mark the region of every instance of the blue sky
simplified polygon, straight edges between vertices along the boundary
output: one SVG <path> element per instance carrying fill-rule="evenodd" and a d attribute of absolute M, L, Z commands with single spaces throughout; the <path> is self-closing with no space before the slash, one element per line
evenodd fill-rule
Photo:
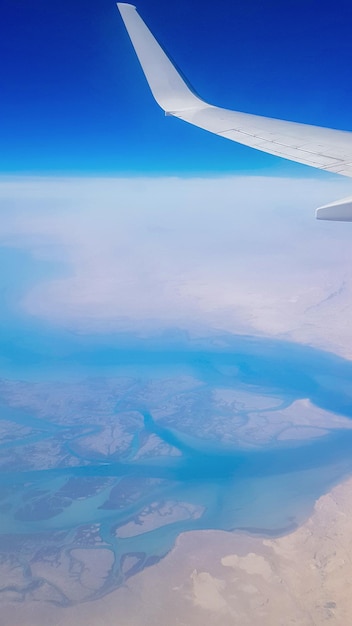
<path fill-rule="evenodd" d="M 266 172 L 274 174 L 312 175 L 312 170 L 262 154 L 212 135 L 174 119 L 166 118 L 151 97 L 114 2 L 103 0 L 63 0 L 57 3 L 45 1 L 3 0 L 0 39 L 0 47 L 3 61 L 0 66 L 2 93 L 0 104 L 0 130 L 1 136 L 0 171 L 4 173 L 77 174 L 199 174 L 241 172 Z M 201 96 L 219 105 L 255 113 L 343 129 L 352 129 L 351 101 L 352 97 L 350 20 L 352 13 L 350 2 L 343 0 L 338 4 L 316 0 L 247 0 L 240 3 L 226 0 L 216 4 L 198 0 L 180 0 L 176 3 L 162 3 L 158 0 L 139 0 L 137 8 L 159 40 L 172 55 Z"/>

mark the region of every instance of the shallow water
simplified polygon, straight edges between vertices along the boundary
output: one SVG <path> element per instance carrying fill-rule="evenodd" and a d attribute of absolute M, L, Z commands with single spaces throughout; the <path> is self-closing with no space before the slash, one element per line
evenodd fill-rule
<path fill-rule="evenodd" d="M 91 596 L 97 597 L 121 584 L 128 577 L 164 555 L 172 546 L 179 532 L 197 529 L 243 529 L 266 534 L 281 534 L 296 526 L 310 513 L 316 499 L 352 470 L 352 430 L 331 430 L 322 436 L 300 441 L 281 441 L 275 436 L 259 446 L 255 437 L 245 445 L 236 444 L 236 428 L 244 425 L 254 412 L 259 418 L 269 405 L 238 409 L 235 426 L 230 413 L 214 402 L 213 390 L 228 389 L 271 400 L 271 413 L 280 416 L 280 410 L 300 398 L 309 398 L 316 406 L 352 418 L 352 364 L 333 355 L 299 345 L 248 337 L 224 336 L 192 341 L 180 332 L 145 341 L 128 335 L 104 336 L 78 336 L 31 325 L 14 334 L 10 342 L 1 336 L 1 377 L 9 379 L 3 385 L 0 417 L 4 424 L 20 429 L 1 438 L 2 472 L 0 476 L 2 550 L 25 545 L 28 559 L 39 559 L 44 550 L 70 551 L 77 547 L 98 550 L 103 546 L 114 554 L 114 564 L 105 582 Z M 125 569 L 126 557 L 134 558 L 134 565 Z M 215 430 L 221 416 L 221 435 Z"/>

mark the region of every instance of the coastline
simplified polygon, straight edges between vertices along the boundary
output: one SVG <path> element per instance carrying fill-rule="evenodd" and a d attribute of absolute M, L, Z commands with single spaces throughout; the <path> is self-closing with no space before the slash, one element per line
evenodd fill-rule
<path fill-rule="evenodd" d="M 304 626 L 328 623 L 335 626 L 346 626 L 351 615 L 350 596 L 352 588 L 352 478 L 348 478 L 318 500 L 309 519 L 293 532 L 277 538 L 260 537 L 241 532 L 228 533 L 221 531 L 191 531 L 179 536 L 173 549 L 163 560 L 133 577 L 121 588 L 102 599 L 67 608 L 61 608 L 36 602 L 10 603 L 3 606 L 4 625 L 13 626 L 19 623 L 25 626 L 77 626 L 89 623 L 90 626 L 150 626 L 166 623 L 170 626 L 200 626 L 205 622 L 210 626 L 265 626 L 294 624 Z"/>

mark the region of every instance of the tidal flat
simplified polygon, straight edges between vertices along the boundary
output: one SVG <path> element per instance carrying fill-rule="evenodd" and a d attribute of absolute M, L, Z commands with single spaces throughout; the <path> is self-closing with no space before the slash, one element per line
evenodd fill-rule
<path fill-rule="evenodd" d="M 19 338 L 8 347 L 7 362 L 2 364 L 0 420 L 1 592 L 2 598 L 19 603 L 29 599 L 67 606 L 100 598 L 125 584 L 131 577 L 158 562 L 171 550 L 178 536 L 186 531 L 217 530 L 249 532 L 255 535 L 275 537 L 291 532 L 309 516 L 317 499 L 352 472 L 352 395 L 350 388 L 352 364 L 337 356 L 307 347 L 272 340 L 226 335 L 192 339 L 177 331 L 148 340 L 129 336 L 89 337 L 61 333 L 60 337 L 41 331 L 38 344 L 32 329 L 30 346 Z M 45 344 L 45 371 L 38 356 L 42 351 Z M 19 367 L 16 374 L 10 360 Z"/>

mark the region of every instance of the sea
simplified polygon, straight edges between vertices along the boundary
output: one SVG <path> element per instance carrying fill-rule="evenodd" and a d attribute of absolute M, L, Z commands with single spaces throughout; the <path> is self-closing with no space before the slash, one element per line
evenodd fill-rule
<path fill-rule="evenodd" d="M 164 557 L 173 547 L 178 536 L 187 531 L 214 529 L 269 536 L 280 536 L 297 528 L 312 512 L 317 499 L 352 473 L 352 429 L 325 426 L 322 434 L 301 439 L 259 438 L 262 421 L 254 422 L 253 437 L 236 443 L 235 430 L 253 418 L 253 409 L 241 406 L 236 424 L 212 402 L 218 389 L 256 398 L 256 416 L 268 410 L 268 398 L 274 417 L 298 400 L 309 400 L 310 405 L 351 420 L 352 416 L 352 362 L 316 348 L 268 338 L 219 333 L 212 329 L 192 335 L 180 327 L 151 332 L 73 332 L 20 312 L 17 304 L 33 273 L 33 268 L 19 252 L 1 249 L 0 260 L 19 276 L 14 289 L 12 277 L 3 272 L 0 285 L 4 305 L 0 313 L 0 551 L 2 560 L 17 558 L 25 573 L 25 585 L 41 585 L 32 577 L 30 564 L 55 553 L 57 562 L 76 548 L 111 551 L 114 562 L 108 577 L 94 590 L 94 599 L 120 586 L 129 577 Z M 93 442 L 104 434 L 105 451 L 95 448 Z M 113 433 L 115 426 L 121 429 L 110 437 L 116 442 L 109 453 L 109 432 Z M 222 417 L 222 437 L 215 427 Z M 150 441 L 154 442 L 148 453 L 141 453 Z M 36 281 L 42 265 L 38 262 Z M 134 565 L 125 567 L 129 558 Z"/>

